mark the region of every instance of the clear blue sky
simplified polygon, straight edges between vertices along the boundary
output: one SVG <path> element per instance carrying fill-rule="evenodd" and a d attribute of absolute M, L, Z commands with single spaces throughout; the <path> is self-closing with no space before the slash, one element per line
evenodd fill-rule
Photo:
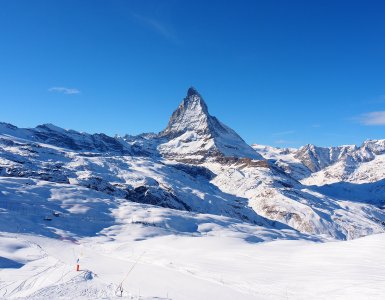
<path fill-rule="evenodd" d="M 189 86 L 195 86 L 202 94 L 208 105 L 210 113 L 235 130 L 248 142 L 284 146 L 299 146 L 308 142 L 320 145 L 359 144 L 367 138 L 385 138 L 385 0 L 342 1 L 338 0 L 300 1 L 191 1 L 165 0 L 143 1 L 94 0 L 38 1 L 0 0 L 0 121 L 12 123 L 20 127 L 32 127 L 44 123 L 53 123 L 61 127 L 90 132 L 104 132 L 108 134 L 137 134 L 143 132 L 158 132 L 165 127 L 172 112 L 184 97 Z"/>

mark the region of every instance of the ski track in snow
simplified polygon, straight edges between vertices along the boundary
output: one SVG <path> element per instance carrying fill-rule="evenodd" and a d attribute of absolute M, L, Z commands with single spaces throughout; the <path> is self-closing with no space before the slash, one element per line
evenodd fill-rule
<path fill-rule="evenodd" d="M 4 297 L 36 299 L 43 298 L 118 298 L 115 294 L 119 284 L 123 280 L 123 296 L 136 299 L 281 299 L 381 299 L 385 289 L 385 234 L 375 235 L 351 241 L 322 243 L 296 240 L 288 241 L 275 241 L 253 244 L 245 243 L 235 238 L 212 237 L 182 237 L 178 236 L 156 237 L 141 241 L 132 241 L 129 233 L 125 232 L 115 241 L 106 241 L 105 237 L 89 238 L 80 241 L 80 245 L 50 238 L 27 235 L 2 233 L 0 239 L 2 247 L 10 243 L 21 243 L 23 251 L 35 256 L 36 244 L 44 254 L 43 258 L 26 262 L 20 269 L 6 268 L 0 270 L 0 295 Z M 80 258 L 81 271 L 76 273 L 74 255 Z M 12 252 L 7 252 L 2 249 L 2 257 L 13 256 Z M 134 268 L 127 276 L 127 272 L 139 258 Z M 14 256 L 14 260 L 22 259 Z"/>

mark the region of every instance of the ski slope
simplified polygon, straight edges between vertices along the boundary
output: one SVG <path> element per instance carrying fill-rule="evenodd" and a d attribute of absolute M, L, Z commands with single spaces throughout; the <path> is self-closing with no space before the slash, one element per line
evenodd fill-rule
<path fill-rule="evenodd" d="M 188 212 L 142 204 L 116 198 L 82 187 L 23 178 L 0 178 L 0 285 L 0 298 L 21 299 L 109 299 L 118 298 L 135 299 L 325 299 L 381 299 L 385 291 L 385 233 L 343 242 L 306 235 L 290 229 L 273 229 L 247 223 L 229 217 Z M 76 272 L 76 263 L 79 258 L 80 272 Z M 60 212 L 57 218 L 51 212 Z M 43 219 L 48 216 L 52 217 L 50 221 Z"/>
<path fill-rule="evenodd" d="M 117 298 L 121 292 L 116 292 L 119 285 L 123 281 L 123 297 L 130 299 L 339 299 L 381 299 L 385 291 L 385 234 L 375 235 L 350 241 L 322 243 L 296 240 L 273 241 L 262 243 L 248 243 L 236 237 L 203 236 L 199 237 L 171 235 L 132 240 L 130 233 L 127 232 L 114 242 L 105 237 L 83 239 L 76 243 L 49 238 L 29 235 L 1 233 L 0 238 L 0 296 L 8 298 L 42 299 L 52 298 L 78 299 Z M 80 257 L 81 272 L 75 272 L 75 257 Z M 15 262 L 7 265 L 6 260 Z M 135 231 L 136 236 L 141 234 Z"/>

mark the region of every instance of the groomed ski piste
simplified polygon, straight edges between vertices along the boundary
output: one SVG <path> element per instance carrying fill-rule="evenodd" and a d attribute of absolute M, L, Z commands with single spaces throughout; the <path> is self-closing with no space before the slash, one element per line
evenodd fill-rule
<path fill-rule="evenodd" d="M 385 234 L 378 234 L 347 241 L 338 241 L 325 237 L 306 235 L 290 229 L 269 229 L 227 217 L 207 214 L 200 214 L 132 202 L 82 187 L 31 179 L 0 177 L 1 220 L 0 227 L 0 298 L 21 299 L 227 299 L 381 299 L 385 293 Z"/>

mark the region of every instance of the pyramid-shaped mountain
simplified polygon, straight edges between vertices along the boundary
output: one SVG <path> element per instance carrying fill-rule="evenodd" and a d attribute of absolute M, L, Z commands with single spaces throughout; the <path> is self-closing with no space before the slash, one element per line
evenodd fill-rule
<path fill-rule="evenodd" d="M 258 159 L 264 159 L 252 148 L 233 130 L 222 123 L 215 117 L 209 114 L 207 106 L 202 97 L 193 87 L 188 89 L 187 95 L 179 106 L 172 115 L 166 128 L 159 135 L 167 140 L 159 146 L 159 151 L 166 157 L 200 160 L 211 157 L 219 156 Z"/>

